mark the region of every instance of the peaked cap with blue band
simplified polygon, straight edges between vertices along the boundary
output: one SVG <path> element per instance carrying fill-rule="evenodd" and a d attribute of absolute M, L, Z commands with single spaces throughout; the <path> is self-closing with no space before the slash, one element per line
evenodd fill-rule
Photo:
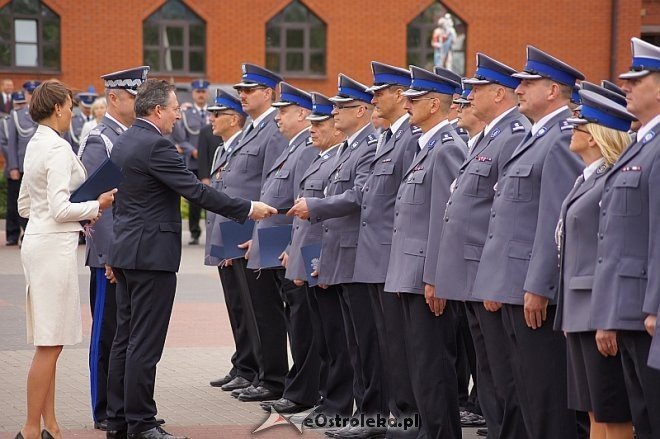
<path fill-rule="evenodd" d="M 562 61 L 528 44 L 527 49 L 527 61 L 523 71 L 513 74 L 513 77 L 521 79 L 538 79 L 545 78 L 568 86 L 572 88 L 575 84 L 577 80 L 584 80 L 585 76 L 579 71 Z"/>
<path fill-rule="evenodd" d="M 371 61 L 371 68 L 373 76 L 373 86 L 369 88 L 369 91 L 374 92 L 390 86 L 397 85 L 407 88 L 410 86 L 411 80 L 410 71 L 402 68 L 397 67 L 374 61 Z"/>
<path fill-rule="evenodd" d="M 370 104 L 373 97 L 373 95 L 366 86 L 341 73 L 338 76 L 338 90 L 336 96 L 331 97 L 330 100 L 335 103 L 343 103 L 355 100 L 361 101 Z"/>
<path fill-rule="evenodd" d="M 467 82 L 467 78 L 463 78 L 462 81 L 462 92 L 460 96 L 456 98 L 451 101 L 455 104 L 468 104 L 471 102 L 467 99 L 472 90 L 472 84 Z"/>
<path fill-rule="evenodd" d="M 312 113 L 307 117 L 308 120 L 313 121 L 323 121 L 331 118 L 334 107 L 333 102 L 327 97 L 321 94 L 316 92 L 312 92 L 311 94 L 313 105 L 312 109 Z"/>
<path fill-rule="evenodd" d="M 88 108 L 91 107 L 94 102 L 98 96 L 93 86 L 90 86 L 87 92 L 83 92 L 76 94 L 76 99 L 77 97 L 81 105 Z"/>
<path fill-rule="evenodd" d="M 477 68 L 473 77 L 465 80 L 465 83 L 474 85 L 495 83 L 514 90 L 520 83 L 519 79 L 512 77 L 513 74 L 517 73 L 515 69 L 488 56 L 479 52 L 476 56 L 476 60 Z"/>
<path fill-rule="evenodd" d="M 313 106 L 312 99 L 310 94 L 285 82 L 280 82 L 280 99 L 272 104 L 273 107 L 283 107 L 292 105 L 296 105 L 311 111 Z"/>
<path fill-rule="evenodd" d="M 635 116 L 628 112 L 626 108 L 607 98 L 597 93 L 587 90 L 580 90 L 580 95 L 582 104 L 579 109 L 580 113 L 578 117 L 568 118 L 567 122 L 573 125 L 582 125 L 590 123 L 594 123 L 609 128 L 625 132 L 629 131 L 632 121 L 636 120 Z"/>
<path fill-rule="evenodd" d="M 624 107 L 627 105 L 625 97 L 615 92 L 608 89 L 586 81 L 581 83 L 581 89 L 594 92 L 606 98 L 615 102 Z"/>
<path fill-rule="evenodd" d="M 463 78 L 451 70 L 436 66 L 433 70 L 435 74 L 452 80 L 459 84 L 459 87 L 456 89 L 455 94 L 462 95 L 462 88 L 461 86 Z"/>
<path fill-rule="evenodd" d="M 647 75 L 651 73 L 660 71 L 660 47 L 654 45 L 635 37 L 631 38 L 632 62 L 630 71 L 619 75 L 619 79 L 626 79 L 639 78 Z"/>
<path fill-rule="evenodd" d="M 448 70 L 444 69 L 436 68 L 436 70 L 439 74 L 433 73 L 421 68 L 411 65 L 410 67 L 412 78 L 410 89 L 403 93 L 405 96 L 412 97 L 420 96 L 432 92 L 453 96 L 457 89 L 461 90 L 460 82 L 455 81 L 455 74 L 447 75 Z"/>
<path fill-rule="evenodd" d="M 265 68 L 253 64 L 245 63 L 242 66 L 242 75 L 241 82 L 234 85 L 234 89 L 243 88 L 252 88 L 260 86 L 276 89 L 278 84 L 283 80 L 281 76 Z"/>
<path fill-rule="evenodd" d="M 573 86 L 570 102 L 576 105 L 580 105 L 581 103 L 580 99 L 579 92 L 581 89 L 581 84 L 577 84 Z"/>
<path fill-rule="evenodd" d="M 106 89 L 121 89 L 125 90 L 131 94 L 136 96 L 138 87 L 146 81 L 148 72 L 149 72 L 150 68 L 149 66 L 140 66 L 103 75 L 101 77 L 104 81 L 104 85 Z"/>
<path fill-rule="evenodd" d="M 601 82 L 600 86 L 613 92 L 625 97 L 625 93 L 619 86 L 612 82 L 607 80 L 601 80 Z"/>
<path fill-rule="evenodd" d="M 239 98 L 231 94 L 220 89 L 218 89 L 216 93 L 216 97 L 213 104 L 207 108 L 210 111 L 222 111 L 231 110 L 236 112 L 245 117 L 248 115 L 243 111 L 241 103 Z"/>
<path fill-rule="evenodd" d="M 210 84 L 209 81 L 202 79 L 197 79 L 191 82 L 191 89 L 194 90 L 207 90 Z"/>
<path fill-rule="evenodd" d="M 29 80 L 31 81 L 27 81 L 22 85 L 24 90 L 29 93 L 33 93 L 36 88 L 41 84 L 41 82 L 36 80 Z"/>
<path fill-rule="evenodd" d="M 11 94 L 11 98 L 13 103 L 17 103 L 17 104 L 26 102 L 26 98 L 24 93 L 21 91 L 16 91 Z"/>

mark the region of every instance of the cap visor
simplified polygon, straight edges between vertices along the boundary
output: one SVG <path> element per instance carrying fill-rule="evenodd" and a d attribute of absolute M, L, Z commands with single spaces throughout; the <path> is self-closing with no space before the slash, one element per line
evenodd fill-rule
<path fill-rule="evenodd" d="M 589 123 L 590 122 L 585 119 L 575 117 L 571 117 L 571 118 L 566 119 L 566 123 L 567 122 L 572 125 L 584 125 Z"/>
<path fill-rule="evenodd" d="M 348 97 L 336 96 L 332 96 L 334 97 L 330 97 L 329 100 L 336 103 L 345 103 L 355 101 L 356 99 Z"/>
<path fill-rule="evenodd" d="M 544 77 L 540 75 L 528 73 L 523 71 L 524 72 L 520 72 L 512 74 L 511 76 L 516 78 L 523 79 L 541 79 Z"/>
<path fill-rule="evenodd" d="M 230 108 L 225 106 L 218 105 L 208 106 L 207 109 L 209 111 L 221 111 L 230 110 Z"/>
<path fill-rule="evenodd" d="M 456 104 L 469 104 L 470 102 L 469 100 L 461 98 L 457 99 L 454 99 L 452 102 Z"/>
<path fill-rule="evenodd" d="M 393 84 L 383 84 L 379 85 L 374 85 L 366 89 L 367 92 L 373 92 L 381 90 L 391 86 Z"/>
<path fill-rule="evenodd" d="M 482 79 L 472 78 L 468 78 L 463 80 L 463 83 L 467 84 L 476 85 L 489 84 L 493 82 L 488 80 Z"/>
<path fill-rule="evenodd" d="M 639 78 L 647 75 L 651 73 L 651 71 L 647 70 L 642 70 L 640 71 L 631 71 L 623 73 L 618 76 L 619 79 L 630 79 Z"/>
<path fill-rule="evenodd" d="M 291 105 L 295 105 L 293 103 L 284 101 L 278 101 L 271 104 L 272 107 L 278 107 L 276 108 L 289 106 Z"/>
<path fill-rule="evenodd" d="M 413 97 L 422 96 L 430 92 L 426 90 L 407 89 L 403 94 L 405 96 L 409 97 Z"/>
<path fill-rule="evenodd" d="M 235 89 L 242 88 L 252 88 L 261 86 L 263 85 L 258 83 L 252 82 L 241 82 L 236 84 L 232 87 Z"/>
<path fill-rule="evenodd" d="M 308 116 L 307 115 L 306 120 L 312 121 L 316 121 L 318 122 L 327 120 L 333 117 L 332 115 L 314 115 L 312 114 Z"/>

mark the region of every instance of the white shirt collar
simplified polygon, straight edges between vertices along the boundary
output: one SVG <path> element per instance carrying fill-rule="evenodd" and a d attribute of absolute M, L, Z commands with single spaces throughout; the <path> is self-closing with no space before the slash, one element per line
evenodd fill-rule
<path fill-rule="evenodd" d="M 368 123 L 360 129 L 355 133 L 349 137 L 348 136 L 347 142 L 350 146 L 359 135 L 362 132 L 368 127 L 372 126 L 370 125 L 372 124 Z"/>
<path fill-rule="evenodd" d="M 148 120 L 143 118 L 136 118 L 143 121 L 151 125 L 162 135 L 162 133 L 161 131 L 155 124 Z"/>
<path fill-rule="evenodd" d="M 507 115 L 513 111 L 516 107 L 515 106 L 505 111 L 494 119 L 489 123 L 486 126 L 484 130 L 484 136 L 488 135 L 495 126 Z"/>
<path fill-rule="evenodd" d="M 558 114 L 566 110 L 568 110 L 568 106 L 565 105 L 546 115 L 532 125 L 531 129 L 531 133 L 534 137 L 542 127 L 551 119 Z"/>
<path fill-rule="evenodd" d="M 585 182 L 604 162 L 605 164 L 605 159 L 601 157 L 601 159 L 595 161 L 586 167 L 583 171 L 583 175 Z"/>
<path fill-rule="evenodd" d="M 305 131 L 309 131 L 310 129 L 310 127 L 306 127 L 295 135 L 289 142 L 289 146 L 293 146 L 294 141 L 296 141 L 300 135 L 304 133 Z"/>
<path fill-rule="evenodd" d="M 223 147 L 225 151 L 231 146 L 234 141 L 242 132 L 242 130 L 238 130 L 236 133 L 231 136 L 224 142 Z"/>
<path fill-rule="evenodd" d="M 253 119 L 252 124 L 253 128 L 257 128 L 261 122 L 262 121 L 269 115 L 277 110 L 275 107 L 270 107 L 255 119 Z"/>
<path fill-rule="evenodd" d="M 659 123 L 660 123 L 660 114 L 658 115 L 657 115 L 650 121 L 646 124 L 641 127 L 638 131 L 637 136 L 638 141 L 642 139 L 650 132 L 653 127 Z M 655 135 L 660 134 L 660 133 L 655 133 L 657 134 Z"/>
<path fill-rule="evenodd" d="M 420 149 L 423 149 L 435 134 L 443 127 L 451 123 L 446 119 L 445 119 L 433 127 L 428 131 L 422 134 L 419 139 L 418 142 Z"/>
<path fill-rule="evenodd" d="M 341 143 L 339 143 L 332 146 L 324 151 L 320 151 L 319 154 L 319 156 L 322 156 L 330 152 L 335 149 L 341 145 Z"/>
<path fill-rule="evenodd" d="M 127 130 L 129 128 L 120 122 L 115 118 L 110 115 L 110 114 L 106 112 L 105 116 L 112 121 L 118 125 L 122 130 L 122 132 Z"/>
<path fill-rule="evenodd" d="M 196 106 L 198 105 L 194 105 L 194 109 L 195 107 L 200 113 L 204 111 L 206 111 L 207 107 L 208 106 L 200 107 Z"/>
<path fill-rule="evenodd" d="M 474 136 L 469 139 L 467 143 L 468 149 L 471 151 L 479 138 L 483 131 L 482 131 L 480 132 L 479 132 Z"/>
<path fill-rule="evenodd" d="M 397 132 L 401 126 L 409 117 L 408 113 L 404 113 L 404 115 L 402 116 L 393 123 L 391 124 L 390 129 L 391 130 L 393 134 Z"/>

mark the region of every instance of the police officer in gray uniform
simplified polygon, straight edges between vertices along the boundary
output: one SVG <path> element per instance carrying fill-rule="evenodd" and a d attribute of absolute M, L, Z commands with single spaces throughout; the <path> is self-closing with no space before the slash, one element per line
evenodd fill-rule
<path fill-rule="evenodd" d="M 306 272 L 301 252 L 302 247 L 321 242 L 323 235 L 323 227 L 321 222 L 314 223 L 294 217 L 291 244 L 287 250 L 288 256 L 286 271 L 286 278 L 291 280 L 297 285 L 305 285 L 311 313 L 311 321 L 314 328 L 314 339 L 321 362 L 320 371 L 320 393 L 322 399 L 314 412 L 331 416 L 351 416 L 353 408 L 353 375 L 339 298 L 341 291 L 337 285 L 323 289 L 317 286 L 310 287 L 306 280 Z M 322 94 L 311 92 L 313 107 L 312 112 L 308 117 L 311 123 L 310 133 L 314 147 L 320 149 L 312 164 L 305 169 L 297 165 L 295 179 L 299 181 L 298 198 L 305 197 L 323 198 L 325 188 L 328 184 L 332 166 L 344 135 L 335 128 L 332 115 L 333 103 Z"/>
<path fill-rule="evenodd" d="M 233 266 L 232 260 L 224 261 L 211 255 L 212 246 L 223 246 L 219 225 L 222 217 L 210 211 L 206 211 L 206 220 L 205 265 L 217 266 L 236 350 L 231 357 L 232 368 L 224 377 L 211 381 L 210 385 L 227 391 L 247 387 L 258 376 L 259 368 L 251 337 L 256 337 L 256 331 L 251 330 L 254 324 L 251 303 L 241 296 L 240 275 Z M 233 150 L 239 143 L 243 127 L 248 116 L 243 110 L 239 98 L 218 89 L 214 104 L 207 109 L 214 115 L 212 122 L 213 134 L 223 139 L 223 145 L 216 149 L 210 169 L 210 184 L 214 189 L 222 191 L 221 175 L 228 158 Z"/>
<path fill-rule="evenodd" d="M 428 253 L 429 228 L 436 209 L 446 203 L 450 187 L 467 152 L 467 148 L 447 119 L 455 90 L 461 86 L 441 70 L 436 74 L 411 65 L 411 87 L 404 94 L 407 99 L 405 107 L 410 116 L 410 123 L 419 127 L 423 133 L 418 140 L 418 152 L 403 176 L 396 198 L 391 252 L 384 291 L 400 294 L 403 311 L 403 340 L 410 380 L 425 436 L 431 438 L 461 438 L 455 365 L 456 347 L 452 313 L 448 310 L 441 316 L 430 311 L 424 296 L 423 272 Z"/>
<path fill-rule="evenodd" d="M 659 146 L 660 142 L 660 103 L 657 98 L 657 91 L 660 84 L 660 48 L 636 38 L 632 38 L 632 70 L 618 76 L 624 80 L 622 88 L 626 93 L 627 108 L 641 123 L 635 142 L 627 148 L 606 176 L 600 208 L 599 239 L 593 289 L 591 322 L 596 329 L 616 331 L 616 338 L 610 335 L 604 344 L 620 351 L 636 436 L 641 439 L 660 437 L 660 371 L 647 366 L 651 339 L 644 326 L 654 326 L 660 304 L 660 273 L 657 268 L 660 204 L 657 195 L 652 191 L 658 187 L 660 172 L 654 165 L 660 162 Z"/>
<path fill-rule="evenodd" d="M 9 170 L 9 177 L 7 181 L 7 205 L 6 226 L 7 236 L 6 246 L 18 245 L 21 233 L 27 225 L 28 220 L 19 216 L 17 203 L 23 172 L 23 165 L 27 144 L 36 131 L 37 124 L 30 117 L 27 105 L 11 111 L 8 123 L 7 160 L 5 167 Z M 28 104 L 32 93 L 40 83 L 39 81 L 28 81 L 23 84 L 25 92 L 25 98 Z"/>
<path fill-rule="evenodd" d="M 462 93 L 462 87 L 459 85 L 454 94 L 452 103 L 448 116 L 450 123 L 461 139 L 467 144 L 470 137 L 468 131 L 464 128 L 459 126 L 458 121 L 458 104 L 454 101 L 460 98 Z M 462 80 L 461 76 L 450 70 L 437 66 L 434 69 L 434 73 L 441 75 L 446 75 L 456 83 L 461 84 Z"/>
<path fill-rule="evenodd" d="M 69 131 L 63 136 L 71 145 L 74 153 L 78 154 L 80 144 L 83 139 L 80 138 L 84 124 L 93 119 L 93 115 L 91 113 L 91 106 L 98 97 L 98 94 L 94 91 L 94 87 L 90 87 L 88 92 L 82 92 L 74 95 L 78 102 L 78 110 L 74 112 L 71 119 Z"/>
<path fill-rule="evenodd" d="M 436 270 L 427 272 L 427 284 L 431 285 L 436 297 L 466 302 L 467 315 L 474 343 L 478 366 L 478 385 L 481 406 L 486 420 L 490 435 L 495 438 L 520 438 L 526 436 L 525 429 L 511 373 L 510 352 L 506 347 L 506 333 L 502 324 L 500 310 L 489 311 L 472 296 L 472 290 L 491 215 L 491 207 L 495 193 L 493 189 L 504 164 L 529 131 L 530 123 L 518 110 L 514 90 L 521 81 L 510 76 L 515 70 L 481 53 L 477 53 L 477 69 L 473 77 L 464 81 L 466 86 L 473 86 L 467 100 L 475 116 L 487 124 L 461 167 L 443 216 L 444 223 L 439 241 L 439 255 Z"/>
<path fill-rule="evenodd" d="M 26 105 L 26 101 L 25 94 L 21 91 L 11 93 L 11 106 L 13 107 L 7 114 L 0 116 L 0 147 L 4 160 L 5 164 L 3 172 L 6 181 L 10 181 L 10 174 L 8 164 L 8 148 L 11 112 Z M 12 221 L 9 208 L 8 208 L 6 222 L 6 242 L 10 245 L 14 245 L 13 242 L 17 243 L 20 236 L 20 225 L 18 221 L 20 218 L 15 208 Z M 8 186 L 6 191 L 9 192 Z"/>
<path fill-rule="evenodd" d="M 279 131 L 275 119 L 276 109 L 270 105 L 275 101 L 275 89 L 281 80 L 280 76 L 264 68 L 248 63 L 242 65 L 243 72 L 242 81 L 234 86 L 238 93 L 243 109 L 251 118 L 245 127 L 240 141 L 229 156 L 220 177 L 222 181 L 222 191 L 231 196 L 252 199 L 259 199 L 266 177 L 276 160 L 288 146 L 288 142 Z M 259 276 L 257 272 L 247 268 L 247 260 L 239 258 L 231 261 L 235 271 L 240 274 L 240 290 L 246 302 L 252 304 L 254 315 L 253 327 L 257 336 L 251 338 L 258 362 L 260 371 L 252 386 L 232 391 L 234 396 L 239 397 L 242 393 L 249 392 L 249 396 L 244 396 L 240 400 L 271 400 L 280 398 L 284 389 L 284 378 L 288 371 L 288 363 L 286 353 L 286 333 L 283 304 L 277 287 L 272 276 Z M 261 327 L 271 328 L 260 336 L 256 331 L 258 321 Z M 217 221 L 229 221 L 220 217 Z"/>
<path fill-rule="evenodd" d="M 98 221 L 94 224 L 86 238 L 86 265 L 90 267 L 90 305 L 92 317 L 92 327 L 89 352 L 90 384 L 92 400 L 92 411 L 95 429 L 107 430 L 107 383 L 109 355 L 116 330 L 116 305 L 115 282 L 111 268 L 106 266 L 112 235 L 113 220 L 112 209 L 107 209 Z M 135 118 L 134 102 L 139 82 L 145 78 L 149 70 L 148 66 L 139 67 L 103 75 L 108 105 L 106 114 L 101 121 L 80 144 L 78 155 L 89 175 L 93 174 L 109 157 L 114 144 L 119 137 L 133 122 Z"/>
<path fill-rule="evenodd" d="M 285 377 L 283 397 L 263 407 L 268 409 L 272 408 L 281 413 L 294 413 L 303 411 L 315 405 L 319 398 L 319 376 L 320 360 L 313 338 L 313 329 L 309 314 L 306 287 L 295 285 L 292 281 L 285 278 L 286 254 L 280 255 L 283 267 L 275 267 L 263 263 L 261 257 L 261 248 L 269 244 L 260 240 L 259 230 L 266 232 L 269 228 L 292 223 L 292 217 L 283 215 L 277 215 L 256 223 L 249 247 L 247 269 L 258 270 L 263 281 L 270 278 L 272 283 L 277 288 L 273 291 L 276 296 L 271 298 L 264 296 L 272 291 L 253 291 L 253 305 L 257 319 L 257 326 L 260 338 L 273 337 L 273 329 L 268 320 L 260 318 L 260 314 L 268 314 L 277 301 L 285 303 L 283 316 L 286 322 L 286 332 L 281 334 L 283 347 L 282 354 L 286 357 L 286 334 L 288 332 L 293 364 Z M 260 200 L 278 209 L 288 210 L 293 204 L 299 185 L 295 171 L 297 166 L 306 169 L 317 154 L 311 143 L 309 135 L 309 122 L 306 118 L 312 111 L 312 100 L 309 94 L 286 83 L 280 82 L 280 99 L 272 105 L 280 110 L 275 118 L 281 134 L 289 141 L 287 147 L 266 172 L 266 179 L 262 187 Z M 239 399 L 245 398 L 242 394 Z"/>
<path fill-rule="evenodd" d="M 532 46 L 528 46 L 525 70 L 512 76 L 523 79 L 515 91 L 519 98 L 520 111 L 534 122 L 530 131 L 508 160 L 504 162 L 498 178 L 487 236 L 473 289 L 473 296 L 480 300 L 496 302 L 490 309 L 494 310 L 502 303 L 502 317 L 512 355 L 512 368 L 516 390 L 529 438 L 576 438 L 577 429 L 575 412 L 567 409 L 565 340 L 562 334 L 553 331 L 550 321 L 554 320 L 558 275 L 557 257 L 554 245 L 554 231 L 562 202 L 582 168 L 579 158 L 568 149 L 572 127 L 566 120 L 571 114 L 568 105 L 576 79 L 584 79 L 583 75 L 572 67 Z"/>

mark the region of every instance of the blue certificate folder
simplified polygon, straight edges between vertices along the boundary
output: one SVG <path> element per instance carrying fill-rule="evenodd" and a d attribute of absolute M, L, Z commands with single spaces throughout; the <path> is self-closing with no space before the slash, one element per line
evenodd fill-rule
<path fill-rule="evenodd" d="M 73 192 L 70 197 L 70 202 L 75 203 L 96 200 L 101 194 L 119 186 L 122 179 L 121 170 L 108 157 L 92 175 L 87 178 L 80 187 Z"/>
<path fill-rule="evenodd" d="M 283 225 L 263 228 L 258 230 L 259 248 L 262 268 L 271 268 L 282 267 L 279 257 L 286 248 L 290 242 L 291 238 L 292 224 Z"/>
<path fill-rule="evenodd" d="M 237 246 L 251 240 L 255 223 L 253 220 L 248 219 L 242 224 L 232 221 L 228 221 L 220 223 L 220 233 L 223 246 L 211 246 L 210 255 L 220 259 L 235 259 L 245 256 L 246 250 Z"/>
<path fill-rule="evenodd" d="M 311 274 L 313 271 L 317 270 L 321 252 L 321 243 L 320 241 L 302 247 L 300 249 L 304 265 L 308 283 L 310 287 L 316 286 L 318 283 L 318 277 L 312 277 Z"/>

